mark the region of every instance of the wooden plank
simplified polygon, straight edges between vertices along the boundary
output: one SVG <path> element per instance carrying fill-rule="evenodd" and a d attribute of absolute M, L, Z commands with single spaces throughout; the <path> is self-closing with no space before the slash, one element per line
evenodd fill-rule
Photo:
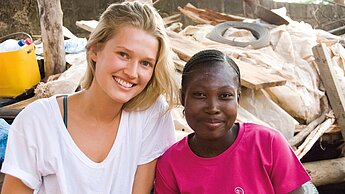
<path fill-rule="evenodd" d="M 275 74 L 269 73 L 267 69 L 263 67 L 257 66 L 251 64 L 237 59 L 232 59 L 236 62 L 240 69 L 241 73 L 241 84 L 246 87 L 249 88 L 254 89 L 258 89 L 277 86 L 285 85 L 287 81 L 286 79 L 280 76 Z"/>
<path fill-rule="evenodd" d="M 326 117 L 326 113 L 323 113 L 321 116 L 311 122 L 302 130 L 296 135 L 294 136 L 290 139 L 288 141 L 291 147 L 295 146 L 303 141 L 318 125 L 324 121 Z"/>
<path fill-rule="evenodd" d="M 19 113 L 22 109 L 12 109 L 4 108 L 0 108 L 0 118 L 7 119 L 14 119 Z"/>
<path fill-rule="evenodd" d="M 34 96 L 28 99 L 20 101 L 16 103 L 12 104 L 2 107 L 0 107 L 0 118 L 7 119 L 15 119 L 15 118 L 26 106 L 39 98 Z"/>
<path fill-rule="evenodd" d="M 247 18 L 240 17 L 238 16 L 221 13 L 210 9 L 201 9 L 197 8 L 191 4 L 189 2 L 188 4 L 183 7 L 184 8 L 178 7 L 179 11 L 194 21 L 194 22 L 204 24 L 216 24 L 227 21 L 242 21 Z"/>
<path fill-rule="evenodd" d="M 167 31 L 167 33 L 169 37 L 170 43 L 174 51 L 179 57 L 181 59 L 185 61 L 187 61 L 195 54 L 200 51 L 207 49 L 205 46 L 198 42 L 188 38 L 175 32 L 171 31 Z"/>
<path fill-rule="evenodd" d="M 95 29 L 98 23 L 98 21 L 94 20 L 82 20 L 80 21 L 76 21 L 76 25 L 81 28 L 87 31 L 92 32 L 93 30 L 94 29 Z"/>
<path fill-rule="evenodd" d="M 317 45 L 313 47 L 313 53 L 317 64 L 319 69 L 320 77 L 326 90 L 326 94 L 330 102 L 331 107 L 334 112 L 338 124 L 341 129 L 342 135 L 345 141 L 345 99 L 344 94 L 338 82 L 337 76 L 335 71 L 332 65 L 332 62 L 328 53 L 327 48 L 324 43 Z"/>
<path fill-rule="evenodd" d="M 212 24 L 212 21 L 210 21 L 204 18 L 201 18 L 198 14 L 193 12 L 189 10 L 183 9 L 185 8 L 178 7 L 179 11 L 183 14 L 189 18 L 194 22 L 200 24 Z"/>
<path fill-rule="evenodd" d="M 287 80 L 280 76 L 275 74 L 269 73 L 267 69 L 263 67 L 253 65 L 237 59 L 234 60 L 240 68 L 241 74 L 241 79 L 242 85 L 248 88 L 255 89 L 284 85 Z M 171 31 L 167 31 L 169 36 L 172 48 L 177 55 L 184 61 L 188 61 L 194 54 L 202 50 L 209 49 L 203 45 L 198 42 Z M 179 62 L 179 69 L 183 68 Z"/>
<path fill-rule="evenodd" d="M 181 14 L 176 14 L 163 18 L 164 23 L 166 24 L 164 25 L 169 25 L 175 22 L 178 22 L 180 20 L 181 16 Z"/>
<path fill-rule="evenodd" d="M 39 99 L 39 98 L 35 96 L 33 97 L 32 97 L 28 99 L 20 101 L 16 103 L 5 106 L 2 108 L 13 109 L 22 109 L 24 108 L 29 104 L 33 102 L 38 99 Z"/>

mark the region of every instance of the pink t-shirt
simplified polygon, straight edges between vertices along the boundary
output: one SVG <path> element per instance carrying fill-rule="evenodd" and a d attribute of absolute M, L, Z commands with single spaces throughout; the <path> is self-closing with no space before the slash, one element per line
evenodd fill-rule
<path fill-rule="evenodd" d="M 224 153 L 212 158 L 202 158 L 194 154 L 188 145 L 188 137 L 186 137 L 169 148 L 161 158 L 159 158 L 157 165 L 155 187 L 154 189 L 156 194 L 168 194 L 172 193 L 193 194 L 269 194 L 271 193 L 284 194 L 292 191 L 311 179 L 289 145 L 284 137 L 276 130 L 252 123 L 241 123 L 238 135 L 234 143 Z"/>

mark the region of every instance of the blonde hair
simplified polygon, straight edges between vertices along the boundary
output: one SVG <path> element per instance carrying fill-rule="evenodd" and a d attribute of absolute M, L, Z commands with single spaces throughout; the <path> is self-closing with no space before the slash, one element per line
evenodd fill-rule
<path fill-rule="evenodd" d="M 116 3 L 112 4 L 105 10 L 101 16 L 97 26 L 90 35 L 86 48 L 88 66 L 82 84 L 83 89 L 88 89 L 93 81 L 96 63 L 91 58 L 92 51 L 91 47 L 100 43 L 105 43 L 114 36 L 119 28 L 129 25 L 143 30 L 157 38 L 159 42 L 159 52 L 153 75 L 144 90 L 128 102 L 124 104 L 124 109 L 128 111 L 135 110 L 144 110 L 151 106 L 156 101 L 160 94 L 164 94 L 169 104 L 169 108 L 178 103 L 178 85 L 173 74 L 175 71 L 167 36 L 162 18 L 152 6 L 146 4 L 142 4 L 138 2 L 124 2 L 122 3 Z"/>

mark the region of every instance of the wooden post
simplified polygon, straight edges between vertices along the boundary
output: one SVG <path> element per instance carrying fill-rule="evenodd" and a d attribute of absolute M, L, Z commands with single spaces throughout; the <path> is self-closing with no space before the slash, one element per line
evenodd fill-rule
<path fill-rule="evenodd" d="M 330 102 L 330 104 L 334 113 L 338 124 L 341 130 L 344 141 L 345 139 L 345 100 L 344 93 L 339 85 L 336 73 L 332 65 L 332 62 L 328 53 L 327 47 L 323 43 L 317 45 L 312 48 L 316 63 L 318 66 L 320 77 L 325 88 L 327 96 Z"/>
<path fill-rule="evenodd" d="M 44 51 L 44 61 L 45 77 L 47 78 L 51 75 L 64 72 L 66 69 L 66 64 L 64 46 L 64 39 L 62 29 L 63 17 L 63 13 L 61 7 L 60 0 L 37 0 L 38 4 L 40 21 L 41 31 L 43 43 Z"/>
<path fill-rule="evenodd" d="M 317 186 L 318 186 L 343 182 L 345 179 L 345 158 L 343 157 L 341 158 L 333 159 L 317 161 L 305 163 L 303 163 L 303 165 L 311 177 L 312 178 L 311 182 Z"/>

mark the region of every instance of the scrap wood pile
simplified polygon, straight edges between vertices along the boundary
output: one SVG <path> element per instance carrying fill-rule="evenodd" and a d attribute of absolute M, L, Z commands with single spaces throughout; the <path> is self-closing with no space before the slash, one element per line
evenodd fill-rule
<path fill-rule="evenodd" d="M 187 60 L 198 51 L 211 48 L 218 49 L 232 57 L 238 65 L 241 71 L 242 90 L 238 115 L 238 121 L 247 121 L 260 123 L 278 129 L 286 137 L 300 159 L 307 154 L 315 143 L 326 134 L 344 134 L 345 104 L 344 96 L 345 90 L 345 49 L 340 43 L 342 38 L 323 31 L 314 29 L 307 23 L 294 21 L 286 16 L 283 17 L 290 22 L 286 25 L 275 25 L 264 23 L 259 20 L 253 20 L 205 9 L 199 9 L 189 4 L 179 9 L 181 13 L 193 20 L 197 25 L 184 27 L 179 21 L 180 17 L 175 15 L 164 19 L 167 25 L 168 34 L 175 54 L 174 59 L 177 70 L 181 71 Z M 322 185 L 345 181 L 345 161 L 343 157 L 334 159 L 304 163 L 312 178 L 315 185 Z M 74 68 L 70 68 L 61 75 L 59 79 L 39 85 L 36 90 L 37 96 L 53 95 L 61 92 L 58 88 L 59 83 L 76 83 L 75 79 L 80 80 L 83 73 L 74 73 L 85 71 L 85 66 L 78 65 Z M 184 119 L 180 108 L 176 108 L 173 112 L 177 133 L 180 139 L 191 131 Z M 94 20 L 90 21 L 76 21 L 77 26 L 89 31 L 93 30 L 98 22 Z M 219 25 L 229 21 L 230 26 L 225 30 L 220 30 Z M 70 92 L 74 92 L 78 84 L 71 84 Z M 77 63 L 86 64 L 85 60 Z M 65 87 L 61 87 L 67 92 Z M 250 24 L 242 22 L 251 22 Z M 339 140 L 343 141 L 343 137 Z"/>

